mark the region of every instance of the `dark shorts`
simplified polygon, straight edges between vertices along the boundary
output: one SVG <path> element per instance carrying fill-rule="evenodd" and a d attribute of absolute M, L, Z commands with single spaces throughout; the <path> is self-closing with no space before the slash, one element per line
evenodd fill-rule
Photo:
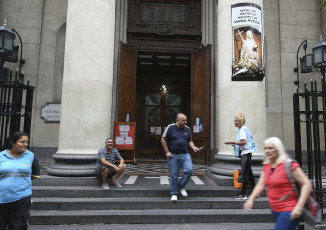
<path fill-rule="evenodd" d="M 0 229 L 6 229 L 7 224 L 11 230 L 24 230 L 28 229 L 28 220 L 30 215 L 29 213 L 29 209 L 31 205 L 31 196 L 29 196 L 13 202 L 7 203 L 1 203 L 0 206 Z"/>
<path fill-rule="evenodd" d="M 96 177 L 100 180 L 102 181 L 102 174 L 101 174 L 107 167 L 109 171 L 107 179 L 108 178 L 112 178 L 115 174 L 116 176 L 116 171 L 113 167 L 107 166 L 103 166 L 103 165 L 99 167 L 98 167 L 95 172 Z"/>

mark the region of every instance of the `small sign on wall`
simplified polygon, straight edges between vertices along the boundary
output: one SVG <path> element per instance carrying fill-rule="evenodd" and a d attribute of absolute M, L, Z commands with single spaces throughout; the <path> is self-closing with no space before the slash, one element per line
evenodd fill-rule
<path fill-rule="evenodd" d="M 41 118 L 45 120 L 45 122 L 60 122 L 61 112 L 61 104 L 59 103 L 46 103 L 46 105 L 42 107 L 41 114 Z"/>

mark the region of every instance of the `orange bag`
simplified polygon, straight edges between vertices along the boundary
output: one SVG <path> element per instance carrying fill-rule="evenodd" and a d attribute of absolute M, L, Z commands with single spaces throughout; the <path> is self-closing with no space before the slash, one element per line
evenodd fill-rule
<path fill-rule="evenodd" d="M 242 174 L 240 170 L 234 170 L 233 172 L 234 184 L 234 188 L 239 189 L 243 188 L 242 187 Z M 249 183 L 247 187 L 249 190 L 251 187 L 251 186 Z"/>

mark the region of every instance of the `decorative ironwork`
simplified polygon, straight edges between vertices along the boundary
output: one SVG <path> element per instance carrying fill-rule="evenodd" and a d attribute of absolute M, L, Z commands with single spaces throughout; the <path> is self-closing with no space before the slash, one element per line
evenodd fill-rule
<path fill-rule="evenodd" d="M 309 179 L 313 181 L 313 185 L 316 195 L 316 199 L 323 208 L 323 197 L 326 190 L 322 188 L 321 159 L 321 155 L 326 149 L 326 88 L 324 79 L 321 80 L 322 90 L 320 91 L 317 90 L 317 81 L 311 81 L 310 90 L 308 90 L 306 82 L 304 85 L 304 92 L 302 93 L 297 92 L 293 94 L 293 111 L 294 121 L 295 143 L 295 158 L 302 166 L 301 124 L 305 124 L 307 152 L 308 174 Z M 322 145 L 321 138 L 324 138 L 324 151 L 322 151 Z M 324 135 L 319 135 L 324 131 Z M 299 106 L 302 105 L 302 110 Z"/>
<path fill-rule="evenodd" d="M 28 134 L 30 134 L 31 123 L 32 113 L 33 91 L 35 87 L 29 85 L 29 81 L 27 81 L 27 85 L 24 84 L 24 77 L 23 73 L 19 78 L 18 75 L 18 71 L 15 72 L 15 76 L 13 76 L 13 71 L 9 70 L 8 68 L 4 68 L 4 78 L 0 80 L 0 124 L 1 128 L 0 135 L 0 147 L 4 142 L 5 138 L 11 134 L 17 131 L 22 130 Z"/>

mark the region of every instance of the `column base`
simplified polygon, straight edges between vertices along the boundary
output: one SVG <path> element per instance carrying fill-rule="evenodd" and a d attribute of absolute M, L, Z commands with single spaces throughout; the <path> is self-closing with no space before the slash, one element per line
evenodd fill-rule
<path fill-rule="evenodd" d="M 96 166 L 97 154 L 57 154 L 57 153 L 52 156 L 55 161 L 55 163 L 48 168 L 47 169 L 48 174 L 53 176 L 72 177 L 82 177 L 95 176 L 95 170 Z"/>
<path fill-rule="evenodd" d="M 214 174 L 224 176 L 228 176 L 233 177 L 233 170 L 240 169 L 241 169 L 240 160 L 240 158 L 236 158 L 232 155 L 228 155 L 216 154 L 214 157 L 216 160 L 218 162 L 211 167 L 211 172 Z M 252 160 L 251 160 L 254 177 L 259 177 L 262 169 L 263 156 L 257 156 L 253 155 Z"/>

